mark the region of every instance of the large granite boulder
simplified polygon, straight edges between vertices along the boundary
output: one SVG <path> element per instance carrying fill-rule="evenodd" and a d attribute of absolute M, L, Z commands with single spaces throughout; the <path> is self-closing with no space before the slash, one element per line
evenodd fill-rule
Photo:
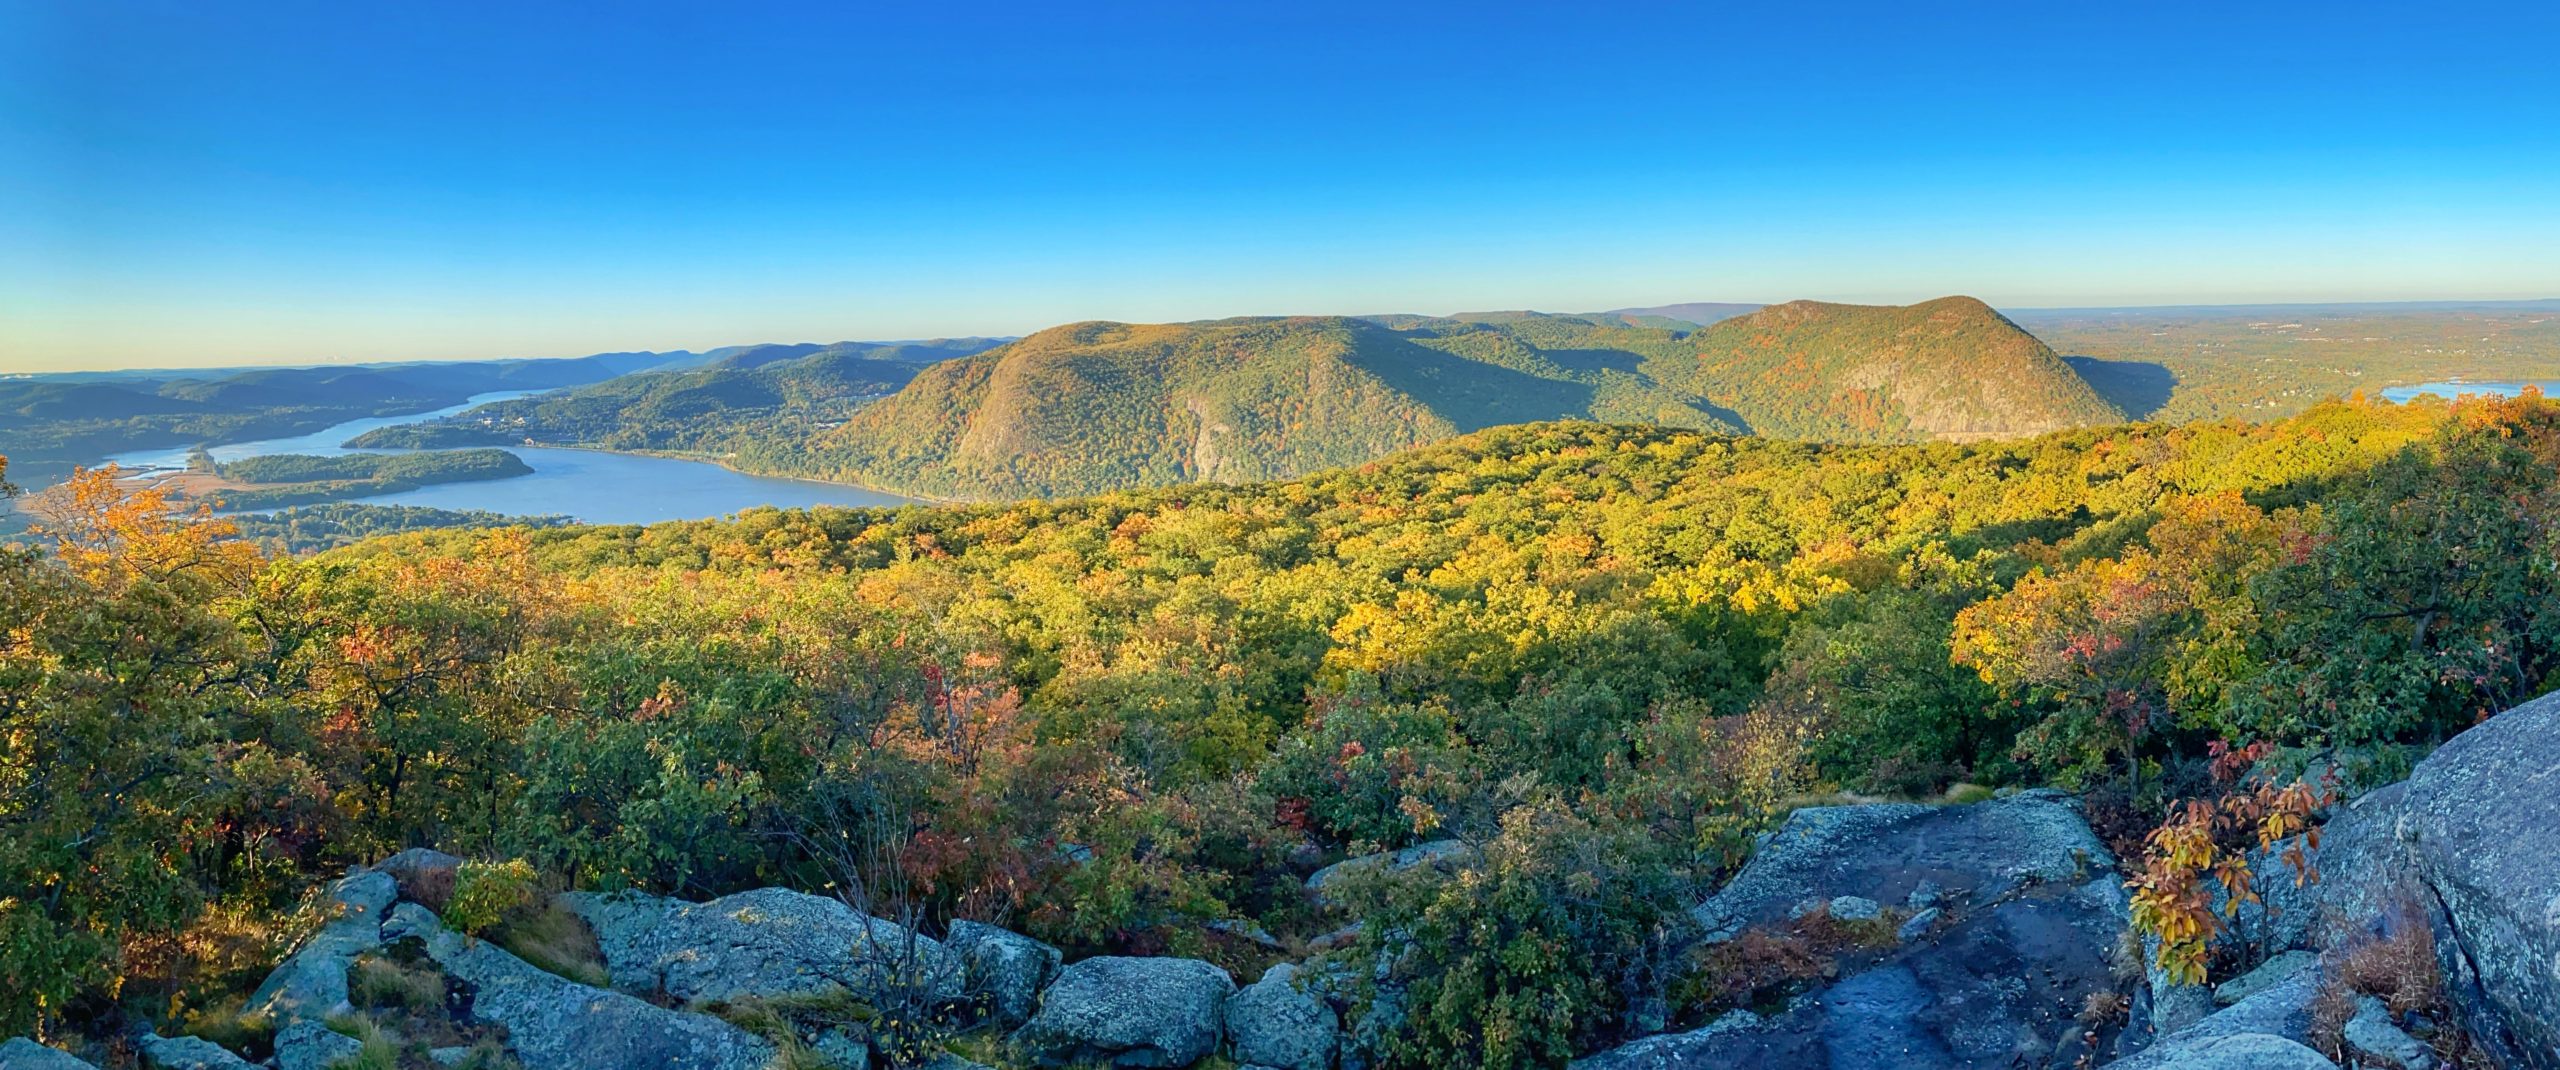
<path fill-rule="evenodd" d="M 2202 1038 L 2192 1044 L 2172 1046 L 2165 1045 L 2136 1060 L 2120 1061 L 2109 1066 L 2121 1068 L 2138 1067 L 2142 1070 L 2339 1070 L 2334 1063 L 2314 1050 L 2292 1040 L 2261 1033 L 2240 1033 Z"/>
<path fill-rule="evenodd" d="M 2113 861 L 2066 794 L 2034 792 L 1967 806 L 1882 805 L 1816 808 L 1793 814 L 1735 879 L 1694 912 L 1712 941 L 1757 928 L 1779 929 L 1844 895 L 1877 901 L 1875 916 L 1864 920 L 1891 945 L 1905 913 L 1939 912 L 1910 942 L 1843 957 L 1843 979 L 1801 994 L 1785 1011 L 1764 1017 L 1728 1016 L 1705 1030 L 1645 1040 L 1585 1062 L 1614 1070 L 1672 1067 L 1939 1070 L 2074 1066 L 2099 1054 L 2078 1018 L 2092 996 L 2113 992 L 2129 906 Z"/>
<path fill-rule="evenodd" d="M 1006 1029 L 1025 1023 L 1037 1008 L 1039 994 L 1055 976 L 1062 962 L 1062 953 L 1053 946 L 995 926 L 964 920 L 952 924 L 945 945 L 961 963 L 969 996 L 982 1001 L 989 1018 Z"/>
<path fill-rule="evenodd" d="M 2156 1038 L 2128 1036 L 2128 1047 L 2141 1046 L 2139 1052 L 2105 1065 L 2126 1070 L 2158 1070 L 2200 1048 L 2210 1048 L 2229 1038 L 2254 1035 L 2274 1037 L 2307 1046 L 2313 1022 L 2312 1009 L 2323 981 L 2320 969 L 2299 969 L 2225 1008 L 2168 1035 Z"/>
<path fill-rule="evenodd" d="M 334 1031 L 315 1020 L 305 1019 L 292 1023 L 277 1033 L 274 1042 L 274 1064 L 277 1070 L 328 1070 L 335 1065 L 355 1057 L 362 1051 L 363 1044 L 354 1038 Z"/>
<path fill-rule="evenodd" d="M 1067 965 L 1042 996 L 1037 1014 L 1011 1037 L 1016 1046 L 1044 1066 L 1099 1062 L 1116 1067 L 1185 1067 L 1215 1051 L 1221 1039 L 1225 1003 L 1237 988 L 1225 971 L 1204 961 L 1176 958 L 1095 957 Z"/>
<path fill-rule="evenodd" d="M 23 1037 L 14 1037 L 0 1043 L 0 1070 L 98 1070 L 94 1065 L 59 1049 L 49 1047 Z"/>
<path fill-rule="evenodd" d="M 1240 1064 L 1283 1070 L 1329 1070 L 1342 1039 L 1338 1016 L 1324 1001 L 1295 983 L 1297 966 L 1285 962 L 1270 967 L 1258 982 L 1241 988 L 1225 1002 L 1224 1022 L 1232 1057 Z"/>
<path fill-rule="evenodd" d="M 2417 766 L 2408 780 L 2361 796 L 2332 814 L 2322 828 L 2319 848 L 2309 851 L 2319 881 L 2297 885 L 2273 855 L 2298 844 L 2281 844 L 2254 860 L 2263 902 L 2239 909 L 2230 938 L 2268 949 L 2321 949 L 2340 940 L 2389 927 L 2396 915 L 2412 910 L 2432 928 L 2451 999 L 2464 1010 L 2469 1034 L 2513 1066 L 2560 1070 L 2560 695 L 2548 695 L 2509 710 L 2453 738 Z"/>
<path fill-rule="evenodd" d="M 2506 1042 L 2514 1058 L 2540 1070 L 2560 1069 L 2560 693 L 2509 710 L 2451 739 L 2417 767 L 2397 801 L 2395 830 L 2418 879 L 2450 938 L 2437 941 L 2448 975 L 2470 1015 L 2473 1035 Z"/>
<path fill-rule="evenodd" d="M 355 956 L 380 945 L 382 917 L 397 897 L 397 883 L 387 874 L 371 871 L 348 876 L 331 886 L 327 904 L 333 915 L 314 935 L 273 971 L 251 996 L 245 1009 L 252 1014 L 265 1014 L 281 1026 L 302 1019 L 318 1019 L 350 1009 L 346 974 Z"/>
<path fill-rule="evenodd" d="M 839 900 L 777 888 L 762 888 L 700 903 L 636 895 L 565 894 L 561 900 L 593 928 L 615 985 L 629 991 L 664 994 L 686 1002 L 795 994 L 838 986 L 869 998 L 895 979 L 912 977 L 931 987 L 934 998 L 956 1001 L 966 998 L 963 964 L 941 943 L 886 920 L 864 915 Z"/>
<path fill-rule="evenodd" d="M 137 1038 L 137 1044 L 147 1064 L 160 1070 L 252 1070 L 254 1064 L 212 1042 L 193 1036 L 164 1037 L 147 1030 Z"/>
<path fill-rule="evenodd" d="M 777 1054 L 770 1043 L 712 1016 L 665 1009 L 626 994 L 571 982 L 526 963 L 494 945 L 451 932 L 430 912 L 416 904 L 400 904 L 383 930 L 389 939 L 418 939 L 428 956 L 471 992 L 466 1011 L 472 1021 L 505 1027 L 509 1052 L 528 1070 L 762 1070 Z"/>

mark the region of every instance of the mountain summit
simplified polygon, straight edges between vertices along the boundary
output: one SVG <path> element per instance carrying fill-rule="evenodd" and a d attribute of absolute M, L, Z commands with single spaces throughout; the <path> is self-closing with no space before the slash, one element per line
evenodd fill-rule
<path fill-rule="evenodd" d="M 2038 434 L 2070 427 L 2117 422 L 2125 418 L 2045 344 L 1977 298 L 1951 296 L 1907 306 L 1867 306 L 1796 300 L 1711 324 L 1689 339 L 1699 362 L 1687 381 L 1668 368 L 1656 374 L 1709 396 L 1731 392 L 1737 408 L 1759 433 L 1787 437 L 1862 440 L 1933 439 L 1967 441 Z"/>
<path fill-rule="evenodd" d="M 802 445 L 763 453 L 790 457 L 798 473 L 851 479 L 910 492 L 959 497 L 1044 496 L 1183 482 L 1268 480 L 1369 459 L 1488 426 L 1571 417 L 1830 441 L 1980 440 L 2120 421 L 2123 417 L 2044 344 L 1975 298 L 1952 296 L 1908 307 L 1796 302 L 1772 306 L 1692 330 L 1556 315 L 1480 319 L 1315 317 L 1238 319 L 1177 324 L 1073 323 L 923 370 L 910 385 Z"/>

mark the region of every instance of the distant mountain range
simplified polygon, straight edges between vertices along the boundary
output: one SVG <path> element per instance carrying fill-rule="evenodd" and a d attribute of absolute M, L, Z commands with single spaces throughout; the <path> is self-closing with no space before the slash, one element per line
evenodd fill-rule
<path fill-rule="evenodd" d="M 1064 495 L 1174 482 L 1268 480 L 1361 461 L 1492 425 L 1556 419 L 1596 419 L 1854 442 L 1978 439 L 2116 422 L 2124 418 L 2046 346 L 1976 299 L 1952 297 L 1910 306 L 1862 306 L 1801 302 L 1767 307 L 1690 331 L 1523 311 L 1465 318 L 1397 316 L 1227 320 L 1184 324 L 1074 323 L 923 370 L 910 385 L 791 449 L 759 452 L 780 469 L 931 495 L 968 498 Z"/>
<path fill-rule="evenodd" d="M 305 433 L 352 419 L 419 412 L 457 404 L 477 394 L 511 390 L 547 390 L 599 381 L 691 356 L 687 354 L 613 353 L 574 358 L 278 368 L 167 374 L 163 377 L 82 373 L 0 378 L 0 455 L 9 456 L 11 480 L 37 487 L 116 451 L 198 443 L 216 443 Z"/>
<path fill-rule="evenodd" d="M 658 370 L 618 377 L 578 389 L 483 405 L 457 418 L 379 429 L 350 442 L 360 448 L 426 448 L 495 445 L 532 440 L 618 449 L 730 455 L 804 438 L 845 419 L 866 402 L 898 390 L 931 364 L 980 352 L 1007 341 L 990 337 L 915 341 L 776 344 L 730 347 L 706 352 L 707 363 L 677 362 L 677 370 Z"/>
<path fill-rule="evenodd" d="M 420 412 L 500 389 L 551 391 L 362 437 L 355 444 L 383 448 L 549 443 L 703 456 L 754 472 L 843 480 L 937 498 L 1065 495 L 1198 480 L 1258 481 L 1359 462 L 1488 426 L 1559 418 L 1658 424 L 1827 442 L 1968 441 L 2144 418 L 2179 420 L 2287 414 L 2319 398 L 2446 376 L 2560 375 L 2560 300 L 2019 310 L 2006 316 L 1969 297 L 1950 297 L 1907 306 L 1698 302 L 1565 314 L 1530 311 L 1235 319 L 1172 324 L 1074 323 L 1024 337 L 737 345 L 705 351 L 602 353 L 587 358 L 249 369 L 225 373 L 119 372 L 0 378 L 0 448 L 18 481 L 36 486 L 115 450 L 298 434 L 356 417 Z"/>
<path fill-rule="evenodd" d="M 893 389 L 924 362 L 977 350 L 1000 340 L 732 346 L 705 352 L 618 352 L 563 359 L 521 359 L 175 371 L 68 373 L 0 377 L 0 455 L 9 456 L 11 481 L 34 487 L 63 477 L 76 465 L 95 464 L 104 455 L 124 450 L 202 443 L 210 444 L 301 434 L 357 418 L 415 413 L 459 404 L 475 395 L 510 390 L 552 390 L 636 378 L 659 369 L 732 366 L 752 368 L 794 360 L 876 362 L 896 370 L 864 379 L 880 391 Z M 669 415 L 681 411 L 689 398 L 670 401 Z"/>

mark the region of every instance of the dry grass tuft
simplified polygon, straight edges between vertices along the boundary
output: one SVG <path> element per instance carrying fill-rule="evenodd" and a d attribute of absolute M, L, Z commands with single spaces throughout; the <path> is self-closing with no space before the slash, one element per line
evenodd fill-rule
<path fill-rule="evenodd" d="M 598 941 L 585 922 L 550 896 L 544 896 L 528 907 L 510 912 L 503 921 L 487 934 L 488 939 L 527 962 L 552 974 L 597 987 L 610 985 L 610 974 Z"/>
<path fill-rule="evenodd" d="M 356 958 L 349 972 L 349 988 L 352 1002 L 359 1007 L 397 1009 L 410 1012 L 441 1013 L 445 1006 L 447 987 L 442 973 L 438 970 L 403 964 L 379 955 L 369 954 Z"/>
<path fill-rule="evenodd" d="M 2332 949 L 2322 961 L 2323 984 L 2311 1008 L 2312 1021 L 2308 1033 L 2312 1045 L 2342 1065 L 2349 1065 L 2343 1034 L 2364 996 L 2381 999 L 2396 1020 L 2418 1014 L 2436 1025 L 2432 1036 L 2425 1037 L 2445 1066 L 2461 1070 L 2497 1070 L 2497 1063 L 2461 1028 L 2459 1011 L 2447 997 L 2432 929 L 2418 910 L 2404 902 L 2389 912 L 2384 932 L 2353 937 Z"/>

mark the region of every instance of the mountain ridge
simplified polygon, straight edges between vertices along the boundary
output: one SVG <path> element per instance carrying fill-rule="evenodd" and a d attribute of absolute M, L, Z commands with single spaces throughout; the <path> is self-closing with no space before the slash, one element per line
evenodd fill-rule
<path fill-rule="evenodd" d="M 921 371 L 909 385 L 802 444 L 788 471 L 943 497 L 1049 496 L 1171 483 L 1286 478 L 1501 424 L 1579 418 L 1850 442 L 1986 439 L 2122 421 L 2123 416 L 2046 345 L 1977 299 L 1955 296 L 1903 307 L 1799 302 L 1768 306 L 1692 330 L 1536 312 L 1487 319 L 1405 316 L 1256 317 L 1158 325 L 1092 321 L 1063 325 Z"/>

